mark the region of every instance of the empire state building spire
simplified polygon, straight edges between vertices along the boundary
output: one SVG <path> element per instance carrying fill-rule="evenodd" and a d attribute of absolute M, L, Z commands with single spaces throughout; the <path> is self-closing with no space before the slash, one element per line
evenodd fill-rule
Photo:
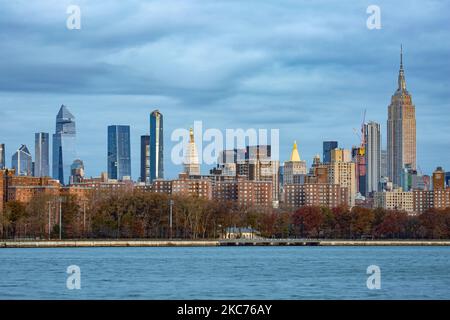
<path fill-rule="evenodd" d="M 402 91 L 406 92 L 406 83 L 403 66 L 403 53 L 402 46 L 401 44 L 400 57 L 400 67 L 398 79 L 398 92 L 402 92 Z"/>
<path fill-rule="evenodd" d="M 392 182 L 397 186 L 402 186 L 402 173 L 408 169 L 416 169 L 416 126 L 415 107 L 412 101 L 411 95 L 406 89 L 406 84 L 403 65 L 403 51 L 401 46 L 400 57 L 400 68 L 398 78 L 398 87 L 391 99 L 391 102 L 388 108 L 387 135 L 388 171 L 388 175 Z"/>

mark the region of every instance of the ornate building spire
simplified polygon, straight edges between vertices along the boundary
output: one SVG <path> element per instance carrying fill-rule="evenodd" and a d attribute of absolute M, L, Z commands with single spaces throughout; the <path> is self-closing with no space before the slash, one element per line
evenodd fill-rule
<path fill-rule="evenodd" d="M 290 161 L 299 162 L 301 160 L 298 152 L 297 145 L 296 141 L 294 141 L 294 143 L 291 155 Z"/>
<path fill-rule="evenodd" d="M 398 91 L 407 91 L 406 88 L 406 82 L 404 74 L 403 63 L 403 53 L 402 46 L 401 44 L 400 59 L 400 67 L 398 79 Z"/>

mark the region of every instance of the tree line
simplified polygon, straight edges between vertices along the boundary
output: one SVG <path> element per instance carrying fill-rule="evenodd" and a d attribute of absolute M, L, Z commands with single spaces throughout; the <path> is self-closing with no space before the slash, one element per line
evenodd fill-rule
<path fill-rule="evenodd" d="M 419 215 L 409 215 L 403 211 L 354 207 L 350 209 L 344 206 L 333 208 L 306 206 L 298 208 L 262 209 L 240 206 L 234 202 L 220 202 L 189 196 L 175 195 L 171 196 L 161 193 L 152 193 L 136 190 L 127 192 L 94 192 L 84 201 L 80 201 L 74 196 L 56 197 L 48 195 L 37 195 L 27 204 L 15 201 L 8 202 L 0 219 L 0 237 L 4 239 L 26 238 L 33 239 L 59 239 L 60 232 L 63 239 L 76 239 L 89 238 L 93 239 L 130 238 L 161 239 L 217 239 L 230 227 L 250 227 L 258 231 L 260 237 L 277 238 L 379 239 L 450 239 L 450 208 L 443 210 L 431 209 Z M 60 212 L 62 218 L 60 231 L 59 217 Z"/>

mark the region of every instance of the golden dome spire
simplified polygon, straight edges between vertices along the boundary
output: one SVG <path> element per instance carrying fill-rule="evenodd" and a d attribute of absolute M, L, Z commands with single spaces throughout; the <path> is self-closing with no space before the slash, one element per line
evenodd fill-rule
<path fill-rule="evenodd" d="M 190 142 L 193 143 L 194 141 L 194 133 L 192 128 L 191 127 L 189 132 L 190 134 Z"/>
<path fill-rule="evenodd" d="M 291 155 L 290 161 L 294 162 L 298 162 L 301 161 L 298 151 L 297 146 L 297 144 L 295 140 L 294 143 Z"/>

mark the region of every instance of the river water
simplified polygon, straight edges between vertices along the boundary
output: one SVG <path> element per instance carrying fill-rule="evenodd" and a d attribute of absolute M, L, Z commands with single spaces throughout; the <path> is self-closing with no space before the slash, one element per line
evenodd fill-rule
<path fill-rule="evenodd" d="M 450 248 L 446 247 L 235 247 L 181 248 L 168 247 L 164 248 L 61 248 L 39 249 L 0 249 L 0 299 L 450 299 Z M 379 266 L 381 289 L 367 289 L 367 268 L 372 265 Z M 73 284 L 79 280 L 80 289 L 68 289 L 67 280 L 69 276 L 67 268 L 73 265 L 80 267 L 79 277 L 68 283 Z"/>

